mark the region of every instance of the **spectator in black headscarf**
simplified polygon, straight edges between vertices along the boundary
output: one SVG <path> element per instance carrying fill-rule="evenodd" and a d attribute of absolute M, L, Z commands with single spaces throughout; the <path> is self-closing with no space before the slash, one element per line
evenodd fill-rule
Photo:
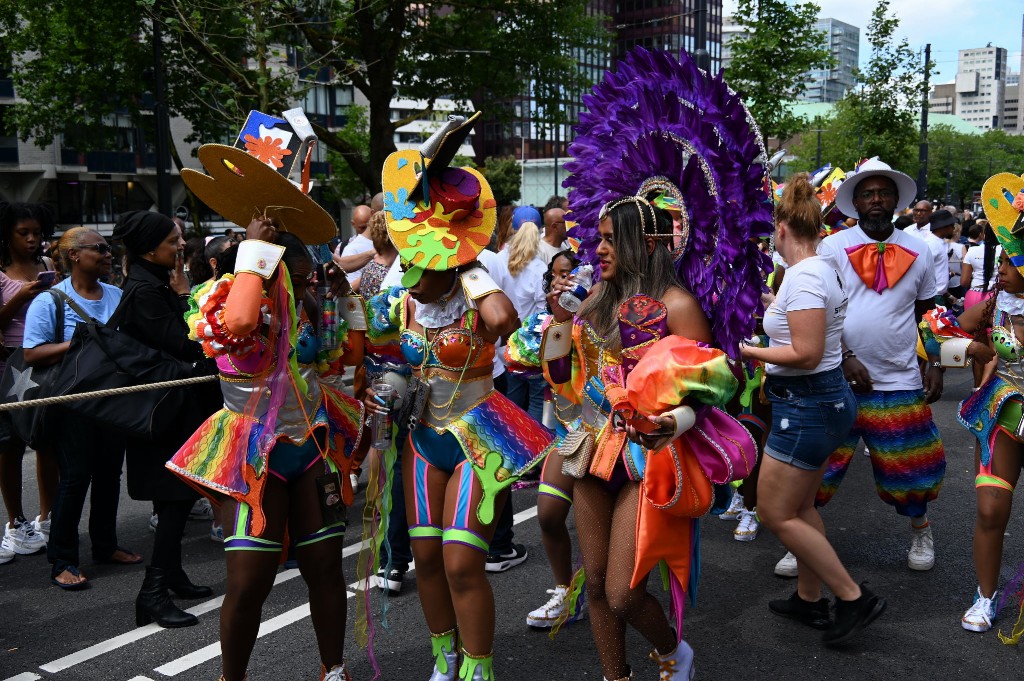
<path fill-rule="evenodd" d="M 153 501 L 158 519 L 151 562 L 136 603 L 136 620 L 139 627 L 153 620 L 162 627 L 182 627 L 197 624 L 197 618 L 177 607 L 170 599 L 169 590 L 182 598 L 203 598 L 212 595 L 210 587 L 194 585 L 182 568 L 181 541 L 188 514 L 199 495 L 165 468 L 164 464 L 204 420 L 219 407 L 219 390 L 215 383 L 180 389 L 190 390 L 190 397 L 176 416 L 175 426 L 156 441 L 130 439 L 127 446 L 128 492 L 133 499 Z M 208 366 L 199 344 L 190 340 L 183 315 L 188 308 L 189 283 L 183 268 L 183 238 L 179 227 L 168 217 L 148 211 L 133 211 L 123 215 L 115 226 L 113 236 L 124 244 L 128 267 L 123 297 L 126 306 L 120 330 L 149 346 L 163 351 L 179 360 L 195 364 L 199 373 L 215 373 L 215 367 Z"/>

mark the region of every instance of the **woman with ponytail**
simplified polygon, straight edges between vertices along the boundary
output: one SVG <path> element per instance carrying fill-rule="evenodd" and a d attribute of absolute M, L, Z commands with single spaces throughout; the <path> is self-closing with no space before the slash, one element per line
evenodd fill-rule
<path fill-rule="evenodd" d="M 764 451 L 758 482 L 758 510 L 762 521 L 798 559 L 798 590 L 788 599 L 771 601 L 768 608 L 774 613 L 826 631 L 822 641 L 827 645 L 841 644 L 884 612 L 885 602 L 852 579 L 825 535 L 823 522 L 813 503 L 831 453 L 839 446 L 855 422 L 858 404 L 842 372 L 842 334 L 848 298 L 840 274 L 817 254 L 822 210 L 806 173 L 788 181 L 776 214 L 775 245 L 789 267 L 775 300 L 764 314 L 764 329 L 770 339 L 768 348 L 742 346 L 742 357 L 765 362 L 767 377 L 765 392 L 772 406 L 772 426 Z M 828 601 L 820 593 L 824 583 L 836 597 L 836 620 L 830 621 Z"/>

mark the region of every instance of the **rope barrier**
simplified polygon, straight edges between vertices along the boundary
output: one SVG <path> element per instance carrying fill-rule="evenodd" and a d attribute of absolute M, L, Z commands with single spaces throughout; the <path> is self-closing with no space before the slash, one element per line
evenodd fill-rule
<path fill-rule="evenodd" d="M 219 379 L 218 375 L 205 376 L 129 386 L 94 391 L 0 404 L 0 411 L 8 411 L 26 408 L 48 406 L 86 399 L 94 399 L 159 389 L 180 387 L 215 381 Z"/>

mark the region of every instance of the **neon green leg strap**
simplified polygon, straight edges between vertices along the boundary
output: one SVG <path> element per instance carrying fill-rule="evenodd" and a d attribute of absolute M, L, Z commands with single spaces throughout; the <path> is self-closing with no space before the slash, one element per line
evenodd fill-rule
<path fill-rule="evenodd" d="M 458 677 L 459 681 L 494 681 L 493 664 L 493 652 L 483 656 L 475 656 L 470 654 L 463 648 L 462 650 L 463 660 Z"/>
<path fill-rule="evenodd" d="M 442 674 L 447 674 L 449 671 L 449 657 L 452 661 L 456 660 L 457 642 L 457 628 L 453 628 L 445 632 L 439 633 L 430 633 L 431 638 L 432 650 L 436 669 Z"/>

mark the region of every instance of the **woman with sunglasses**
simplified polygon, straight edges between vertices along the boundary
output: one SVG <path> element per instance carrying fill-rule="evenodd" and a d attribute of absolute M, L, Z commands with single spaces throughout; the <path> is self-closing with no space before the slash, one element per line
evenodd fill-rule
<path fill-rule="evenodd" d="M 47 422 L 61 426 L 54 436 L 60 480 L 53 510 L 47 553 L 52 566 L 51 582 L 62 589 L 78 589 L 87 585 L 87 578 L 80 572 L 78 528 L 86 496 L 91 484 L 91 505 L 89 528 L 94 561 L 102 563 L 136 564 L 142 561 L 141 556 L 117 545 L 116 523 L 124 448 L 122 436 L 66 409 L 51 406 Z M 105 323 L 120 303 L 122 290 L 102 282 L 112 271 L 112 249 L 98 232 L 82 227 L 75 227 L 65 232 L 59 243 L 59 253 L 70 276 L 52 287 L 65 296 L 63 342 L 57 343 L 56 312 L 53 296 L 37 296 L 27 312 L 24 345 L 26 362 L 36 367 L 58 364 L 67 352 L 77 324 L 89 317 Z"/>

